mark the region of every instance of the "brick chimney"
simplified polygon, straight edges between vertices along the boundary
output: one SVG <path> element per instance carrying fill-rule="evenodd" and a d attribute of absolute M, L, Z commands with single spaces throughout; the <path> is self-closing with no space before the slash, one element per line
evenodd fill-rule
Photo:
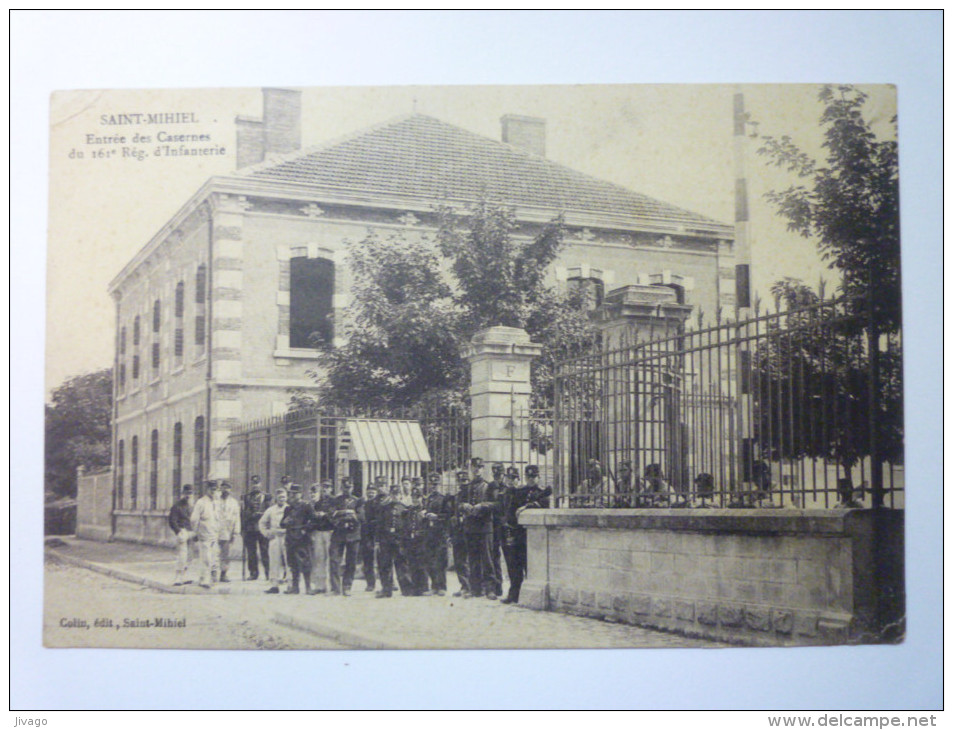
<path fill-rule="evenodd" d="M 237 168 L 241 168 L 264 161 L 275 155 L 291 153 L 301 149 L 301 91 L 265 87 L 262 91 L 263 97 L 263 119 L 244 116 L 236 116 Z"/>
<path fill-rule="evenodd" d="M 520 148 L 537 155 L 545 156 L 546 124 L 545 119 L 518 115 L 508 114 L 501 117 L 502 138 L 503 142 Z"/>

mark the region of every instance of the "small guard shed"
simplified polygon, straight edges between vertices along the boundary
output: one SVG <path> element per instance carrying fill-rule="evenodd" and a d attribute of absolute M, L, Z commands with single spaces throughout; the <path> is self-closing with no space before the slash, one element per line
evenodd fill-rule
<path fill-rule="evenodd" d="M 419 423 L 413 420 L 346 418 L 343 422 L 344 429 L 338 437 L 339 457 L 348 461 L 348 473 L 354 484 L 357 493 L 363 494 L 365 485 L 372 483 L 377 476 L 384 476 L 388 485 L 395 483 L 403 476 L 422 476 L 424 465 L 432 460 Z"/>

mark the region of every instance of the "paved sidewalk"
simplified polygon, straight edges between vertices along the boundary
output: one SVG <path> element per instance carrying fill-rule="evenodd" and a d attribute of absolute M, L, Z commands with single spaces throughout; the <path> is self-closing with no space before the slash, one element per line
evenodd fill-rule
<path fill-rule="evenodd" d="M 170 549 L 117 542 L 105 543 L 62 537 L 60 545 L 47 550 L 65 560 L 123 580 L 136 582 L 165 592 L 199 594 L 216 593 L 255 596 L 255 604 L 273 602 L 273 621 L 357 648 L 406 649 L 441 649 L 698 647 L 727 646 L 719 643 L 631 626 L 549 612 L 540 612 L 483 599 L 459 599 L 450 595 L 458 588 L 454 573 L 448 573 L 448 595 L 442 596 L 375 598 L 373 592 L 366 592 L 364 580 L 356 579 L 351 596 L 264 595 L 266 581 L 241 581 L 241 563 L 234 561 L 229 571 L 237 580 L 206 589 L 192 585 L 177 587 L 170 585 L 174 574 L 174 552 Z"/>

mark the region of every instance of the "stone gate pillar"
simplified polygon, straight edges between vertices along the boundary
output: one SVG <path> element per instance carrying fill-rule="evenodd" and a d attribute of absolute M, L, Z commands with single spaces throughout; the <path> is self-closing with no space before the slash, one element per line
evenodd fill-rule
<path fill-rule="evenodd" d="M 471 366 L 471 453 L 488 463 L 495 462 L 518 465 L 529 453 L 529 431 L 526 421 L 512 417 L 528 410 L 530 390 L 530 362 L 542 352 L 542 345 L 531 342 L 528 334 L 520 328 L 497 326 L 482 330 L 474 335 L 464 354 Z"/>

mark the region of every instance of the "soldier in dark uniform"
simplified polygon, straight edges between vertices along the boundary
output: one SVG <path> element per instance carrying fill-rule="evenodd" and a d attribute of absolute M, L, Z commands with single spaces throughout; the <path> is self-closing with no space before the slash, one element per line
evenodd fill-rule
<path fill-rule="evenodd" d="M 375 594 L 376 598 L 391 598 L 394 588 L 394 564 L 398 548 L 398 525 L 403 507 L 389 492 L 382 492 L 376 512 L 376 528 L 378 575 L 380 580 L 380 590 Z"/>
<path fill-rule="evenodd" d="M 241 506 L 241 515 L 240 519 L 242 536 L 249 574 L 247 579 L 256 581 L 259 577 L 259 554 L 267 580 L 269 573 L 268 539 L 263 536 L 259 530 L 258 524 L 267 507 L 265 503 L 265 495 L 261 490 L 260 477 L 255 475 L 251 477 L 250 491 L 243 496 Z"/>
<path fill-rule="evenodd" d="M 453 514 L 451 499 L 436 490 L 441 478 L 438 472 L 431 472 L 423 501 L 425 524 L 425 549 L 427 570 L 430 580 L 433 593 L 439 596 L 445 595 L 447 586 L 446 577 L 448 563 L 447 556 L 448 531 Z"/>
<path fill-rule="evenodd" d="M 541 489 L 538 485 L 539 468 L 535 465 L 528 465 L 525 470 L 527 484 L 523 487 L 518 487 L 519 473 L 515 467 L 510 467 L 506 472 L 507 486 L 503 499 L 504 509 L 504 545 L 503 549 L 510 583 L 507 595 L 501 603 L 518 603 L 521 586 L 526 574 L 527 564 L 527 547 L 526 528 L 519 525 L 518 514 L 525 508 L 548 506 L 548 497 L 552 492 L 551 488 Z"/>
<path fill-rule="evenodd" d="M 472 478 L 466 490 L 466 498 L 462 501 L 461 508 L 464 518 L 464 530 L 466 542 L 471 597 L 485 596 L 492 601 L 498 597 L 495 591 L 497 581 L 493 568 L 492 550 L 493 546 L 493 512 L 500 508 L 494 490 L 482 477 L 483 461 L 478 456 L 471 459 Z"/>
<path fill-rule="evenodd" d="M 289 504 L 279 526 L 286 530 L 285 541 L 288 563 L 292 573 L 290 583 L 284 593 L 299 594 L 299 577 L 303 577 L 306 591 L 311 594 L 311 544 L 310 533 L 317 528 L 317 523 L 312 505 L 301 499 L 301 486 L 293 483 L 289 489 Z"/>
<path fill-rule="evenodd" d="M 383 477 L 377 477 L 374 484 L 369 484 L 365 492 L 364 513 L 364 522 L 362 526 L 361 546 L 360 551 L 364 577 L 366 584 L 365 591 L 375 591 L 375 550 L 378 516 L 378 511 L 383 494 L 385 481 Z"/>
<path fill-rule="evenodd" d="M 349 596 L 354 576 L 361 537 L 362 500 L 353 496 L 350 478 L 343 478 L 341 485 L 341 491 L 334 499 L 334 509 L 331 514 L 331 521 L 334 526 L 330 542 L 330 570 L 331 588 L 334 594 Z"/>
<path fill-rule="evenodd" d="M 405 506 L 398 524 L 398 559 L 396 564 L 399 583 L 404 596 L 423 596 L 428 590 L 428 579 L 426 570 L 425 531 L 424 511 L 421 502 L 421 496 L 417 487 L 411 490 L 411 504 Z"/>
<path fill-rule="evenodd" d="M 503 590 L 502 583 L 502 566 L 501 555 L 503 535 L 503 513 L 502 496 L 505 488 L 504 477 L 504 465 L 498 462 L 493 464 L 492 471 L 493 480 L 489 484 L 496 496 L 498 505 L 492 516 L 493 528 L 493 537 L 492 556 L 493 572 L 495 580 L 494 585 L 494 593 L 498 596 L 502 595 Z"/>
<path fill-rule="evenodd" d="M 462 509 L 463 503 L 466 498 L 469 475 L 466 470 L 456 471 L 457 491 L 454 495 L 448 495 L 448 506 L 451 516 L 449 529 L 455 570 L 460 584 L 460 590 L 453 595 L 466 598 L 470 596 L 469 568 L 464 523 L 464 517 Z"/>

